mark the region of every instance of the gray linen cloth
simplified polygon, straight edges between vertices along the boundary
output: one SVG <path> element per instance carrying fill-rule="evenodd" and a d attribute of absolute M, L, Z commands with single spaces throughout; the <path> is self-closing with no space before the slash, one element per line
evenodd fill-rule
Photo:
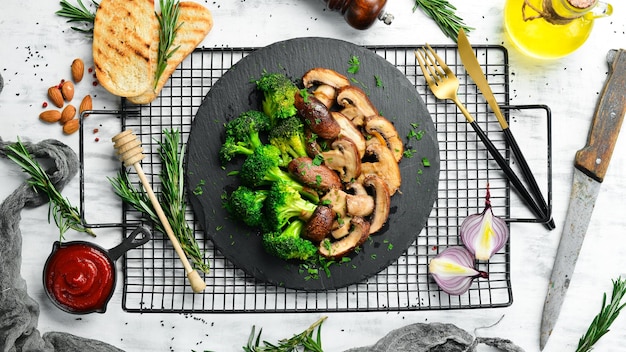
<path fill-rule="evenodd" d="M 26 281 L 21 277 L 22 241 L 19 225 L 22 209 L 26 207 L 35 207 L 48 203 L 48 198 L 43 194 L 38 194 L 26 182 L 21 185 L 0 204 L 0 352 L 50 351 L 77 352 L 93 351 L 98 352 L 123 351 L 106 343 L 61 332 L 48 332 L 41 335 L 37 329 L 39 313 L 39 304 L 28 295 Z M 77 156 L 71 148 L 56 140 L 45 140 L 38 143 L 23 143 L 29 152 L 38 158 L 50 159 L 54 165 L 46 170 L 57 189 L 61 190 L 78 171 L 79 163 Z M 6 159 L 6 147 L 13 143 L 3 142 L 0 137 L 0 156 Z"/>
<path fill-rule="evenodd" d="M 507 339 L 493 338 L 474 337 L 464 330 L 452 324 L 438 323 L 415 323 L 393 330 L 375 344 L 371 346 L 350 349 L 343 352 L 475 352 L 478 344 L 484 344 L 506 352 L 525 352 L 520 348 Z"/>

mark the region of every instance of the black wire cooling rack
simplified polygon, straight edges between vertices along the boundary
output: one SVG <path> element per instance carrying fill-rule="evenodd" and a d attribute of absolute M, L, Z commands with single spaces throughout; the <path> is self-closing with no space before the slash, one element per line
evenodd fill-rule
<path fill-rule="evenodd" d="M 494 213 L 510 222 L 540 222 L 518 206 L 519 214 L 511 214 L 511 204 L 522 204 L 510 187 L 496 163 L 491 160 L 482 144 L 452 103 L 438 100 L 428 90 L 414 56 L 415 46 L 373 46 L 368 48 L 394 65 L 416 86 L 432 116 L 436 128 L 441 160 L 438 196 L 425 228 L 416 236 L 416 240 L 401 257 L 380 273 L 363 282 L 340 289 L 310 292 L 287 289 L 258 281 L 227 261 L 203 234 L 189 208 L 187 216 L 200 246 L 204 251 L 212 270 L 205 277 L 207 287 L 203 293 L 193 294 L 187 283 L 185 273 L 166 236 L 156 233 L 153 240 L 139 248 L 128 251 L 123 260 L 123 309 L 130 312 L 163 312 L 190 313 L 213 312 L 295 312 L 396 311 L 503 307 L 512 304 L 512 297 L 509 244 L 488 262 L 479 264 L 479 269 L 489 272 L 489 279 L 476 279 L 469 291 L 461 296 L 451 296 L 441 291 L 428 275 L 428 262 L 445 247 L 458 244 L 458 229 L 465 216 L 482 211 L 488 184 Z M 138 107 L 123 101 L 121 110 L 113 112 L 121 117 L 123 129 L 132 129 L 141 139 L 146 156 L 141 167 L 158 194 L 160 163 L 157 147 L 164 129 L 179 129 L 184 142 L 190 133 L 192 120 L 203 99 L 212 86 L 230 67 L 256 48 L 213 48 L 196 50 L 180 65 L 157 99 L 149 105 Z M 502 106 L 508 120 L 533 119 L 535 128 L 531 131 L 513 130 L 522 149 L 526 143 L 545 146 L 545 155 L 527 155 L 529 163 L 537 174 L 548 175 L 540 181 L 551 207 L 551 115 L 547 106 L 507 106 Z M 469 110 L 508 160 L 510 152 L 495 118 L 491 116 L 487 104 L 465 72 L 458 58 L 456 46 L 433 46 L 462 82 L 458 94 Z M 506 49 L 500 46 L 476 46 L 475 51 L 496 97 L 501 102 L 510 102 L 508 60 Z M 139 213 L 124 205 L 121 227 L 130 232 L 129 224 L 145 224 Z"/>

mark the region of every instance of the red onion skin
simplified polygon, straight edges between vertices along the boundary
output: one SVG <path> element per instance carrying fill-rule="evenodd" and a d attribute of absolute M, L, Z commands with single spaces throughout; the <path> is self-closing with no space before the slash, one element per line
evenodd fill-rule
<path fill-rule="evenodd" d="M 487 191 L 485 204 L 485 208 L 482 213 L 470 215 L 462 223 L 460 229 L 460 238 L 465 247 L 474 255 L 477 260 L 488 260 L 505 246 L 509 236 L 509 230 L 504 220 L 494 215 L 489 198 L 489 191 Z"/>
<path fill-rule="evenodd" d="M 438 286 L 445 292 L 451 295 L 461 295 L 468 291 L 474 279 L 478 277 L 487 278 L 489 274 L 483 271 L 475 270 L 475 264 L 473 255 L 465 248 L 461 246 L 453 246 L 445 249 L 430 261 L 429 270 Z M 437 264 L 439 260 L 447 262 L 451 262 L 467 269 L 467 274 L 451 272 L 447 273 L 445 271 L 437 272 Z"/>

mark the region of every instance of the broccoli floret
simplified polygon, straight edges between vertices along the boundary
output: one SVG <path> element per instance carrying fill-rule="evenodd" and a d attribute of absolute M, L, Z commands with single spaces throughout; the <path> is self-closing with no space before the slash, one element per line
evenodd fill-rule
<path fill-rule="evenodd" d="M 253 153 L 245 159 L 240 169 L 237 173 L 243 185 L 253 188 L 257 188 L 271 184 L 275 182 L 283 182 L 302 194 L 302 195 L 315 202 L 319 201 L 319 195 L 306 187 L 297 181 L 287 172 L 280 168 L 282 164 L 281 154 L 279 149 L 270 144 L 264 144 L 254 149 Z"/>
<path fill-rule="evenodd" d="M 256 82 L 257 87 L 263 94 L 262 105 L 262 109 L 272 120 L 275 124 L 277 120 L 296 115 L 297 111 L 295 107 L 295 95 L 299 90 L 295 83 L 289 79 L 286 75 L 279 73 L 269 73 L 265 72 Z"/>
<path fill-rule="evenodd" d="M 265 113 L 255 110 L 250 110 L 243 113 L 225 124 L 226 139 L 222 146 L 219 153 L 222 163 L 226 163 L 239 154 L 248 155 L 252 154 L 254 149 L 263 144 L 260 137 L 260 133 L 269 130 L 270 126 L 270 119 Z"/>
<path fill-rule="evenodd" d="M 269 131 L 269 142 L 280 150 L 283 163 L 286 164 L 294 158 L 303 157 L 307 156 L 306 143 L 306 139 L 304 129 L 304 125 L 300 118 L 296 116 L 292 116 L 282 120 L 280 120 L 276 126 Z"/>
<path fill-rule="evenodd" d="M 252 153 L 245 159 L 240 169 L 238 174 L 243 184 L 249 187 L 255 188 L 266 185 L 272 182 L 283 180 L 287 182 L 295 182 L 289 175 L 279 167 L 281 163 L 280 152 L 277 148 L 269 144 L 265 144 L 254 149 Z"/>
<path fill-rule="evenodd" d="M 265 222 L 269 230 L 278 231 L 286 226 L 292 220 L 298 219 L 307 221 L 312 216 L 318 205 L 302 198 L 299 192 L 284 182 L 276 182 L 271 185 L 264 203 Z"/>
<path fill-rule="evenodd" d="M 236 139 L 232 137 L 226 137 L 226 141 L 222 145 L 219 152 L 219 157 L 222 164 L 225 164 L 233 159 L 237 155 L 248 155 L 252 154 L 253 150 L 243 143 L 239 142 L 236 142 Z"/>
<path fill-rule="evenodd" d="M 265 250 L 270 254 L 279 258 L 286 260 L 296 259 L 301 260 L 307 260 L 316 255 L 317 249 L 313 243 L 301 237 L 304 226 L 304 222 L 300 220 L 295 220 L 288 224 L 286 228 L 282 231 L 266 232 L 262 238 L 262 243 Z"/>
<path fill-rule="evenodd" d="M 263 218 L 264 220 L 263 205 L 267 196 L 268 190 L 260 189 L 257 190 L 241 185 L 229 195 L 226 205 L 227 211 L 251 227 L 263 227 Z"/>

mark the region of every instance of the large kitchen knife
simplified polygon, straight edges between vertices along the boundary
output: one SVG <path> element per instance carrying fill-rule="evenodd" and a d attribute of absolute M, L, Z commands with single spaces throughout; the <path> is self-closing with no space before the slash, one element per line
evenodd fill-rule
<path fill-rule="evenodd" d="M 495 115 L 504 134 L 505 139 L 508 143 L 515 157 L 519 164 L 522 175 L 527 183 L 540 211 L 536 216 L 541 220 L 545 222 L 546 227 L 551 230 L 555 228 L 554 222 L 551 216 L 551 211 L 523 154 L 513 135 L 496 99 L 471 45 L 462 28 L 458 34 L 458 51 L 465 69 L 481 92 Z M 526 191 L 518 189 L 519 193 Z"/>
<path fill-rule="evenodd" d="M 544 348 L 552 332 L 558 318 L 562 304 L 572 277 L 577 259 L 585 236 L 599 190 L 605 176 L 622 123 L 626 108 L 626 53 L 624 49 L 610 51 L 606 58 L 609 63 L 609 74 L 598 103 L 585 147 L 576 153 L 574 165 L 574 174 L 569 205 L 549 284 L 543 312 L 540 334 L 540 349 Z"/>

